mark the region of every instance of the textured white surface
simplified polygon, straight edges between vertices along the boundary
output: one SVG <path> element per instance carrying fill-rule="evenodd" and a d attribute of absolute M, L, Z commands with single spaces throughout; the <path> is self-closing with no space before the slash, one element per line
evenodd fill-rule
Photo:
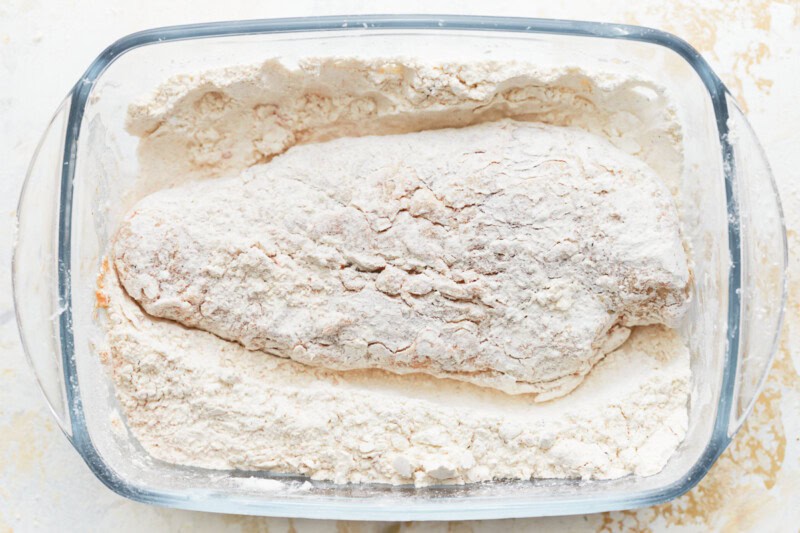
<path fill-rule="evenodd" d="M 25 169 L 40 135 L 55 108 L 92 59 L 108 44 L 126 33 L 159 25 L 243 18 L 377 12 L 446 12 L 567 18 L 644 24 L 677 33 L 702 51 L 744 107 L 769 156 L 783 198 L 790 234 L 790 250 L 799 244 L 796 231 L 800 226 L 800 154 L 796 126 L 800 121 L 796 97 L 800 90 L 800 16 L 798 3 L 774 3 L 758 1 L 710 2 L 702 7 L 691 1 L 630 3 L 622 0 L 533 3 L 497 0 L 489 6 L 479 1 L 378 4 L 371 2 L 228 2 L 96 2 L 55 4 L 34 0 L 13 0 L 0 6 L 0 165 L 0 530 L 125 531 L 383 531 L 387 524 L 359 524 L 210 515 L 150 507 L 123 500 L 96 481 L 52 421 L 22 356 L 13 319 L 9 281 L 12 217 Z M 800 414 L 800 310 L 797 306 L 797 259 L 791 259 L 790 300 L 782 348 L 756 409 L 738 438 L 698 487 L 672 504 L 636 511 L 576 517 L 431 525 L 436 531 L 495 531 L 536 528 L 541 531 L 685 531 L 710 530 L 745 531 L 796 531 L 800 518 Z M 391 530 L 423 530 L 431 524 L 404 524 Z"/>
<path fill-rule="evenodd" d="M 215 468 L 258 468 L 303 473 L 315 479 L 365 482 L 431 484 L 441 481 L 456 483 L 515 477 L 572 477 L 615 478 L 631 472 L 650 476 L 661 469 L 685 435 L 688 422 L 686 406 L 690 386 L 689 353 L 675 333 L 658 326 L 637 328 L 625 345 L 599 362 L 580 387 L 564 398 L 541 404 L 524 395 L 505 395 L 451 380 L 432 379 L 423 375 L 401 376 L 379 371 L 353 371 L 342 374 L 251 351 L 207 333 L 179 327 L 169 321 L 152 321 L 129 299 L 111 275 L 106 277 L 110 322 L 109 343 L 117 393 L 131 430 L 152 455 L 169 462 Z"/>
<path fill-rule="evenodd" d="M 117 232 L 113 261 L 124 289 L 151 315 L 175 321 L 264 352 L 319 367 L 343 370 L 378 368 L 401 374 L 420 372 L 514 393 L 533 392 L 544 396 L 537 401 L 560 397 L 576 387 L 599 358 L 624 342 L 632 326 L 659 323 L 674 325 L 687 309 L 689 272 L 679 233 L 678 215 L 668 190 L 647 166 L 597 136 L 579 130 L 506 120 L 461 128 L 345 139 L 292 147 L 288 152 L 238 175 L 161 191 L 141 200 Z"/>

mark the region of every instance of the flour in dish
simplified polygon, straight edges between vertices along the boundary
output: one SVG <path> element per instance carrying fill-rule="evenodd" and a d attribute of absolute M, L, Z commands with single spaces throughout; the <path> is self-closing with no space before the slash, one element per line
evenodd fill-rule
<path fill-rule="evenodd" d="M 262 95 L 245 120 L 241 101 L 256 98 L 261 76 L 248 79 L 248 72 L 280 72 L 275 64 L 208 74 L 203 81 L 176 79 L 146 104 L 132 107 L 130 129 L 142 135 L 143 191 L 180 183 L 172 173 L 184 165 L 188 178 L 209 178 L 148 195 L 135 206 L 115 238 L 106 285 L 109 304 L 109 345 L 117 393 L 133 433 L 153 456 L 170 462 L 215 468 L 266 469 L 343 482 L 456 483 L 509 478 L 554 477 L 606 478 L 658 472 L 686 434 L 689 376 L 689 353 L 674 329 L 687 308 L 690 272 L 670 191 L 650 165 L 624 150 L 646 152 L 664 174 L 675 170 L 671 148 L 641 148 L 624 142 L 630 131 L 606 138 L 534 112 L 545 97 L 564 107 L 561 117 L 577 116 L 573 103 L 582 107 L 582 125 L 620 120 L 612 105 L 587 107 L 565 80 L 586 75 L 568 71 L 559 78 L 515 65 L 502 67 L 551 80 L 552 90 L 540 92 L 517 81 L 500 95 L 519 106 L 498 105 L 499 82 L 459 94 L 439 78 L 420 88 L 418 75 L 398 87 L 385 72 L 427 72 L 423 66 L 395 61 L 339 64 L 336 87 L 320 88 L 321 74 L 312 69 L 290 72 L 285 95 Z M 353 118 L 363 112 L 375 115 L 372 124 L 353 138 Z M 461 66 L 460 76 L 500 71 L 478 64 Z M 460 122 L 480 108 L 485 116 L 475 124 Z M 166 163 L 171 146 L 189 157 Z M 589 86 L 613 103 L 614 89 Z M 436 106 L 453 109 L 450 120 L 434 111 Z M 315 123 L 312 133 L 290 125 Z M 409 87 L 425 95 L 416 104 Z M 369 98 L 358 93 L 373 82 Z M 669 121 L 660 134 L 675 134 Z"/>

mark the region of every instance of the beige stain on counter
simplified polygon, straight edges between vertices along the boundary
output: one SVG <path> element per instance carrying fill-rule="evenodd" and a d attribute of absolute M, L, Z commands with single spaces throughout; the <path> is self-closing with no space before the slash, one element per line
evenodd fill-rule
<path fill-rule="evenodd" d="M 675 0 L 646 8 L 641 14 L 634 10 L 627 14 L 627 22 L 655 26 L 684 38 L 708 59 L 745 112 L 749 111 L 743 79 L 748 79 L 762 94 L 769 94 L 774 81 L 759 74 L 757 67 L 769 59 L 772 54 L 767 41 L 773 23 L 770 5 L 776 3 L 769 0 L 745 0 L 702 2 L 690 0 Z M 731 59 L 720 47 L 719 32 L 757 31 L 757 39 L 739 40 L 747 47 L 735 51 L 732 64 L 726 65 Z M 800 23 L 800 1 L 785 4 L 794 7 L 795 12 L 794 24 Z"/>
<path fill-rule="evenodd" d="M 20 474 L 31 473 L 35 466 L 41 468 L 43 451 L 40 445 L 42 441 L 37 436 L 42 433 L 51 433 L 53 429 L 53 424 L 49 417 L 44 416 L 36 411 L 26 411 L 13 414 L 7 419 L 11 420 L 0 427 L 0 461 L 0 468 L 14 468 Z"/>
<path fill-rule="evenodd" d="M 781 420 L 781 387 L 800 387 L 800 379 L 784 347 L 779 354 L 771 372 L 766 386 L 745 426 L 704 479 L 691 491 L 677 501 L 656 507 L 656 514 L 664 517 L 669 525 L 702 524 L 709 527 L 714 526 L 719 518 L 726 515 L 729 522 L 746 517 L 753 521 L 764 506 L 752 505 L 755 501 L 769 498 L 768 491 L 774 487 L 785 458 L 786 437 Z"/>

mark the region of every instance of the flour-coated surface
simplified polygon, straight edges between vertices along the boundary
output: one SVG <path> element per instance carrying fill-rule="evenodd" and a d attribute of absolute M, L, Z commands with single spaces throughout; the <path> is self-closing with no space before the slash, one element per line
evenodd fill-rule
<path fill-rule="evenodd" d="M 659 472 L 685 434 L 688 422 L 686 406 L 690 388 L 689 353 L 677 333 L 662 326 L 637 327 L 629 341 L 598 364 L 581 386 L 566 397 L 539 404 L 530 394 L 511 395 L 461 382 L 415 374 L 402 376 L 378 370 L 336 372 L 253 351 L 208 333 L 149 317 L 123 292 L 112 268 L 105 279 L 109 301 L 110 361 L 117 394 L 130 431 L 153 457 L 178 464 L 221 469 L 265 470 L 306 475 L 319 480 L 405 484 L 469 483 L 494 479 L 561 478 L 608 479 L 630 474 L 647 475 Z"/>
<path fill-rule="evenodd" d="M 419 372 L 466 381 L 512 393 L 536 392 L 543 401 L 572 391 L 601 357 L 624 343 L 633 325 L 677 324 L 687 305 L 689 272 L 679 233 L 678 217 L 670 193 L 649 167 L 598 137 L 578 129 L 508 121 L 398 135 L 349 138 L 295 147 L 266 164 L 253 167 L 242 175 L 154 193 L 137 204 L 115 238 L 114 261 L 124 287 L 151 315 L 175 320 L 270 354 L 332 369 L 379 368 L 399 373 Z"/>
<path fill-rule="evenodd" d="M 670 330 L 656 328 L 627 359 L 648 358 L 667 350 L 674 363 L 659 376 L 631 371 L 631 361 L 600 377 L 606 392 L 596 396 L 570 393 L 605 354 L 618 347 L 638 324 L 676 324 L 685 310 L 689 273 L 672 198 L 681 170 L 681 131 L 669 99 L 658 85 L 624 73 L 512 61 L 438 62 L 416 58 L 319 57 L 286 64 L 278 60 L 175 76 L 129 107 L 127 129 L 139 137 L 139 175 L 122 203 L 139 199 L 118 231 L 111 254 L 109 350 L 118 397 L 133 435 L 156 457 L 179 464 L 301 473 L 338 482 L 459 483 L 491 479 L 542 477 L 606 478 L 657 473 L 686 434 L 689 362 L 684 345 Z M 490 422 L 482 405 L 505 405 L 514 392 L 523 427 L 535 423 L 521 441 L 508 436 L 508 428 L 519 424 L 509 412 Z M 218 380 L 213 368 L 192 369 L 220 350 L 229 362 Z M 142 320 L 118 321 L 125 301 L 141 304 Z M 260 400 L 242 382 L 257 374 L 266 390 Z M 413 401 L 426 388 L 437 391 L 439 402 Z M 542 421 L 538 417 L 571 422 L 568 433 Z M 371 443 L 388 438 L 392 446 L 374 450 Z M 451 387 L 451 378 L 480 385 Z M 223 426 L 210 432 L 212 414 Z M 484 438 L 484 427 L 500 424 Z"/>

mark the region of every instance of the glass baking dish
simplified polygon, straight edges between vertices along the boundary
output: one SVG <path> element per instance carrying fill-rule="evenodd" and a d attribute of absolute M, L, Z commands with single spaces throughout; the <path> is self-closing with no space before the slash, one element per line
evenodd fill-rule
<path fill-rule="evenodd" d="M 685 42 L 667 33 L 635 26 L 538 19 L 448 16 L 382 15 L 226 22 L 154 29 L 127 36 L 100 53 L 60 106 L 38 146 L 20 199 L 13 271 L 17 320 L 27 355 L 57 422 L 95 475 L 113 491 L 137 501 L 195 510 L 277 516 L 349 519 L 481 519 L 587 513 L 652 505 L 680 496 L 697 483 L 727 446 L 753 406 L 774 355 L 785 303 L 786 238 L 779 199 L 765 156 L 739 107 L 702 57 Z M 693 305 L 682 327 L 692 353 L 693 384 L 687 437 L 662 472 L 649 477 L 630 476 L 612 481 L 536 480 L 422 488 L 369 485 L 337 485 L 260 472 L 217 471 L 171 465 L 150 458 L 121 425 L 111 384 L 96 349 L 101 333 L 94 321 L 96 277 L 110 237 L 124 213 L 123 191 L 137 177 L 136 139 L 123 129 L 128 104 L 173 74 L 272 58 L 356 54 L 364 51 L 426 58 L 436 50 L 449 50 L 462 59 L 519 59 L 601 66 L 635 73 L 660 83 L 674 98 L 684 137 L 684 167 L 680 191 L 685 235 L 694 253 Z"/>

